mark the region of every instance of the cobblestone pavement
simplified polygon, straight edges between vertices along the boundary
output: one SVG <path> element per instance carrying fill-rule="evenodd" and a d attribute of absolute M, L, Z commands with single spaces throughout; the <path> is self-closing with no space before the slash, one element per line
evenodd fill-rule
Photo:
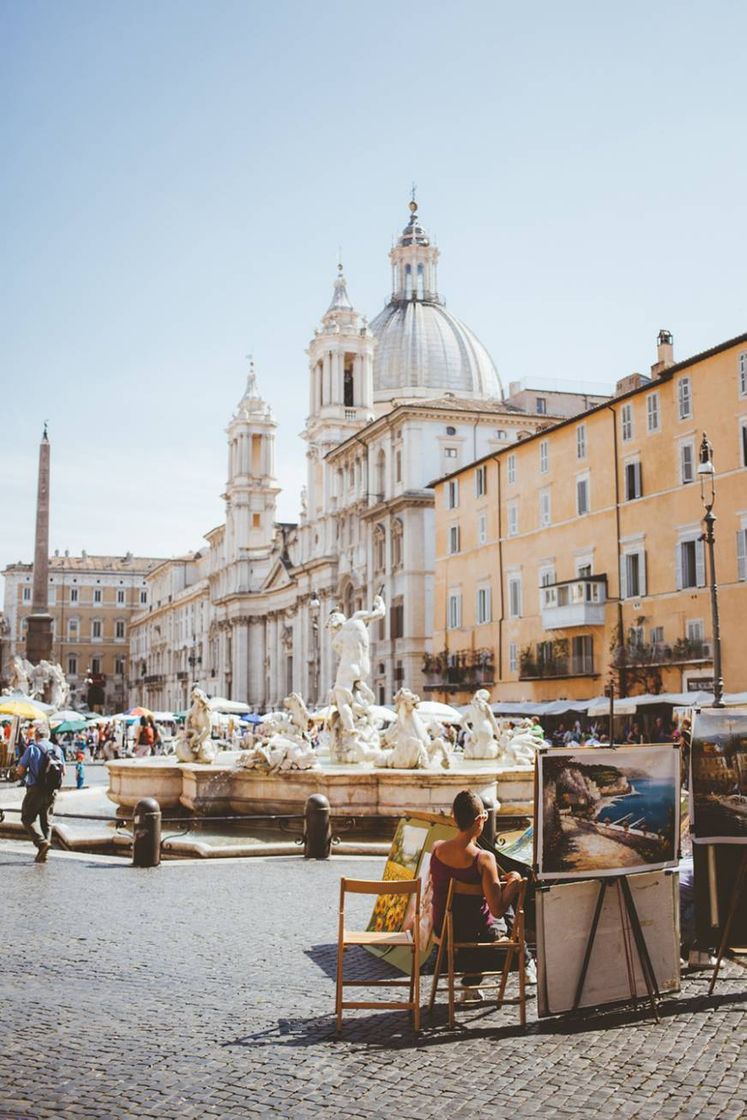
<path fill-rule="evenodd" d="M 383 860 L 338 858 L 321 864 L 296 858 L 173 863 L 142 871 L 106 858 L 52 852 L 46 865 L 33 865 L 30 844 L 0 843 L 0 895 L 3 919 L 0 1085 L 0 1120 L 82 1117 L 109 1120 L 276 1116 L 281 1118 L 512 1117 L 687 1118 L 737 1120 L 745 1115 L 747 973 L 729 963 L 712 999 L 707 998 L 707 973 L 685 979 L 681 997 L 666 1000 L 662 1026 L 632 1009 L 566 1021 L 536 1022 L 533 1007 L 527 1031 L 518 1029 L 515 1007 L 464 1012 L 465 1026 L 448 1031 L 443 1003 L 416 1039 L 403 1012 L 347 1012 L 342 1039 L 336 1040 L 332 1013 L 338 876 L 378 877 Z M 382 967 L 363 953 L 359 967 Z"/>

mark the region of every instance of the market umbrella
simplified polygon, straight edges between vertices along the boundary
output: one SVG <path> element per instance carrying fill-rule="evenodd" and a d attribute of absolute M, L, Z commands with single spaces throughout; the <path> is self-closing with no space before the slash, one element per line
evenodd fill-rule
<path fill-rule="evenodd" d="M 434 701 L 422 701 L 417 708 L 418 715 L 430 716 L 443 721 L 451 723 L 459 723 L 461 720 L 461 714 L 454 708 L 446 704 Z"/>
<path fill-rule="evenodd" d="M 47 714 L 43 709 L 27 699 L 15 699 L 11 698 L 0 702 L 0 714 L 6 714 L 28 720 L 47 720 Z"/>
<path fill-rule="evenodd" d="M 136 706 L 126 711 L 125 715 L 129 717 L 135 717 L 135 718 L 144 716 L 149 717 L 154 714 L 148 709 L 140 706 Z"/>
<path fill-rule="evenodd" d="M 81 719 L 63 721 L 54 728 L 55 734 L 80 731 L 86 729 L 89 725 L 89 721 Z"/>
<path fill-rule="evenodd" d="M 71 709 L 64 709 L 53 712 L 55 713 L 49 719 L 50 724 L 53 728 L 59 723 L 72 720 L 78 720 L 86 718 L 85 714 Z"/>

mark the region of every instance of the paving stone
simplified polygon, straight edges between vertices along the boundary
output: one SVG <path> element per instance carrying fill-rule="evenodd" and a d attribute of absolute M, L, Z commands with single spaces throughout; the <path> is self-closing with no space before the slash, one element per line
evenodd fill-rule
<path fill-rule="evenodd" d="M 713 999 L 706 997 L 707 976 L 685 977 L 681 998 L 665 1000 L 662 1024 L 657 1026 L 643 1007 L 587 1014 L 574 1021 L 537 1021 L 532 1005 L 526 1032 L 518 1028 L 516 1008 L 462 1010 L 458 1031 L 448 1031 L 443 996 L 418 1039 L 403 1012 L 347 1012 L 341 1040 L 335 1036 L 333 1015 L 336 919 L 340 875 L 378 877 L 382 860 L 258 860 L 173 864 L 147 870 L 54 852 L 41 872 L 31 864 L 32 850 L 21 844 L 0 850 L 4 936 L 0 1116 L 21 1120 L 201 1120 L 276 1115 L 283 1120 L 390 1120 L 391 1116 L 462 1120 L 487 1112 L 493 1120 L 576 1117 L 629 1120 L 743 1120 L 747 1055 L 743 1046 L 747 998 L 745 972 L 727 963 Z M 388 974 L 387 967 L 363 951 L 349 957 L 361 978 Z"/>

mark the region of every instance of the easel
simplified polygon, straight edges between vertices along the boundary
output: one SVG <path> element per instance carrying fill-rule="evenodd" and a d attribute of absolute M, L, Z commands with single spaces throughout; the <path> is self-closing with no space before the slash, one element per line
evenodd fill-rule
<path fill-rule="evenodd" d="M 628 880 L 626 874 L 601 879 L 593 918 L 571 1012 L 575 1013 L 580 1005 L 603 905 L 608 888 L 616 885 L 628 916 L 639 961 L 654 1018 L 658 1024 L 660 1019 L 656 1002 L 661 996 Z M 635 1002 L 634 978 L 631 977 L 631 996 Z"/>
<path fill-rule="evenodd" d="M 708 996 L 712 995 L 716 982 L 722 961 L 728 947 L 730 933 L 733 922 L 741 897 L 743 885 L 747 876 L 747 846 L 742 851 L 741 860 L 734 884 L 730 900 L 728 914 L 723 929 L 715 965 L 708 991 Z"/>

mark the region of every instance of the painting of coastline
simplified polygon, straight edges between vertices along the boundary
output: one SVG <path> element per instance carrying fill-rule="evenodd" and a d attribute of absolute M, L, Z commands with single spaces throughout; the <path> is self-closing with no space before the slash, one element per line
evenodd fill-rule
<path fill-rule="evenodd" d="M 747 843 L 747 711 L 738 709 L 714 709 L 697 712 L 693 720 L 690 763 L 690 810 L 691 828 L 694 843 Z"/>
<path fill-rule="evenodd" d="M 679 796 L 680 752 L 669 744 L 622 747 L 617 749 L 582 748 L 572 751 L 539 752 L 537 758 L 537 803 L 536 808 L 538 878 L 573 879 L 625 874 L 677 865 L 679 844 Z"/>

